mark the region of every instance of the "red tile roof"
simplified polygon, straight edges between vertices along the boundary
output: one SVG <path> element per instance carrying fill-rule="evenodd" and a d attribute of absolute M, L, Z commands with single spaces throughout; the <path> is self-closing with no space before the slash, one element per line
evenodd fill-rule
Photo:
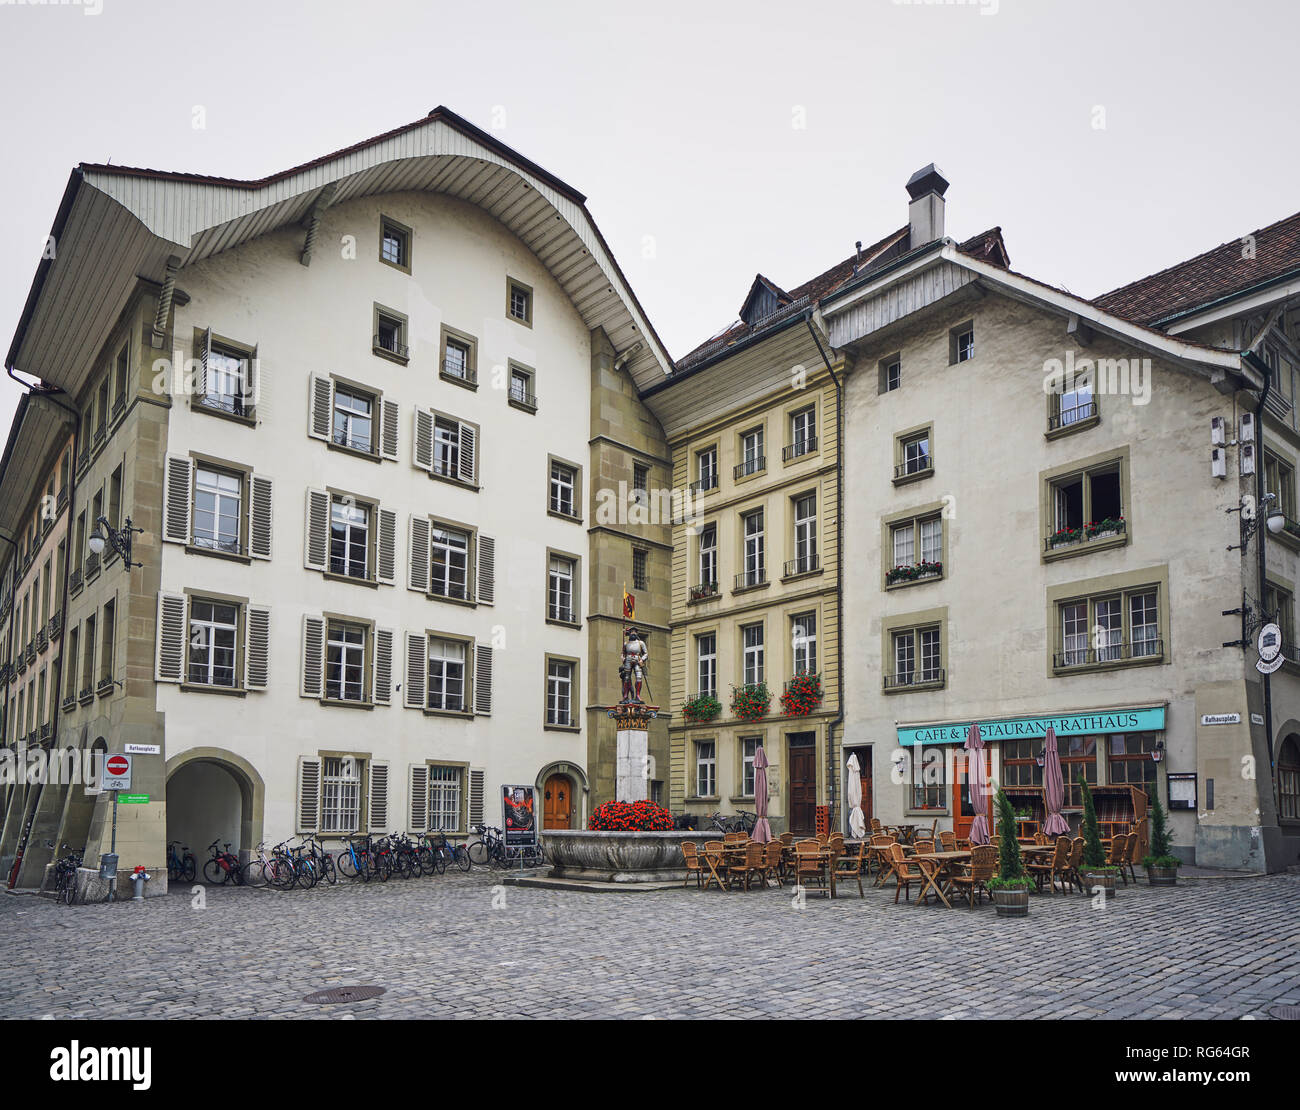
<path fill-rule="evenodd" d="M 1300 270 L 1300 212 L 1240 239 L 1232 240 L 1193 258 L 1099 296 L 1091 302 L 1104 310 L 1140 323 L 1151 325 L 1169 317 L 1249 289 L 1290 272 Z M 1253 257 L 1245 257 L 1248 238 L 1253 240 Z"/>

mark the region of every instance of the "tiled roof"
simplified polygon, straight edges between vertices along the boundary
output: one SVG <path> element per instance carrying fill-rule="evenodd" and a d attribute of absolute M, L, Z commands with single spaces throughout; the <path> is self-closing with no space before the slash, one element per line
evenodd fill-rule
<path fill-rule="evenodd" d="M 1092 302 L 1104 310 L 1140 323 L 1150 325 L 1174 315 L 1246 290 L 1300 268 L 1300 212 L 1240 239 L 1232 240 L 1193 258 L 1099 296 Z M 1249 239 L 1253 239 L 1253 251 L 1247 252 Z"/>

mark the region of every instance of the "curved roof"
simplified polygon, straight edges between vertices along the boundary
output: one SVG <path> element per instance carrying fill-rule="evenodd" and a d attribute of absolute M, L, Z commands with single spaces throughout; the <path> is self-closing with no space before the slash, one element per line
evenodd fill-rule
<path fill-rule="evenodd" d="M 519 237 L 551 272 L 589 328 L 603 327 L 617 351 L 641 342 L 642 347 L 626 366 L 640 389 L 655 383 L 670 371 L 673 364 L 586 207 L 584 195 L 449 110 L 440 106 L 425 118 L 325 156 L 261 179 L 247 181 L 130 167 L 82 164 L 72 174 L 52 232 L 56 255 L 41 262 L 7 357 L 7 365 L 71 392 L 80 387 L 103 341 L 139 277 L 161 282 L 169 256 L 187 265 L 282 227 L 300 224 L 317 204 L 330 206 L 359 197 L 399 191 L 423 190 L 451 195 L 479 206 Z"/>

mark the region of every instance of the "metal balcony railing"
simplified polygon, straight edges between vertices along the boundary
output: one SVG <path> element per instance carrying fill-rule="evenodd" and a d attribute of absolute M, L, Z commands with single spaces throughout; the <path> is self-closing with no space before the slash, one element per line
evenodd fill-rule
<path fill-rule="evenodd" d="M 538 404 L 536 394 L 531 390 L 525 390 L 512 386 L 509 395 L 510 404 L 532 411 L 536 411 Z"/>
<path fill-rule="evenodd" d="M 718 476 L 715 470 L 715 472 L 699 479 L 691 483 L 690 488 L 692 492 L 706 492 L 718 488 Z"/>
<path fill-rule="evenodd" d="M 742 590 L 759 586 L 766 584 L 766 576 L 765 567 L 754 570 L 745 571 L 735 576 L 734 590 Z"/>
<path fill-rule="evenodd" d="M 444 359 L 442 367 L 442 372 L 444 376 L 469 385 L 477 385 L 477 371 L 464 362 L 452 359 Z"/>
<path fill-rule="evenodd" d="M 1048 431 L 1052 431 L 1090 419 L 1097 415 L 1098 409 L 1096 400 L 1051 414 L 1048 420 Z"/>
<path fill-rule="evenodd" d="M 1151 637 L 1128 642 L 1122 642 L 1099 647 L 1073 648 L 1053 654 L 1053 667 L 1058 670 L 1071 668 L 1103 665 L 1113 663 L 1140 661 L 1154 661 L 1163 658 L 1163 641 L 1159 638 Z"/>
<path fill-rule="evenodd" d="M 808 436 L 784 447 L 782 454 L 783 462 L 817 451 L 817 436 Z"/>
<path fill-rule="evenodd" d="M 787 561 L 784 565 L 784 577 L 790 577 L 796 575 L 816 572 L 819 568 L 819 558 L 815 553 Z"/>
<path fill-rule="evenodd" d="M 734 467 L 734 479 L 739 479 L 746 476 L 757 473 L 765 469 L 766 464 L 765 457 L 760 455 L 747 459 Z"/>
<path fill-rule="evenodd" d="M 927 686 L 940 686 L 946 681 L 946 673 L 944 669 L 938 668 L 924 668 L 884 675 L 883 685 L 886 690 Z"/>
<path fill-rule="evenodd" d="M 925 454 L 896 465 L 894 469 L 894 478 L 900 478 L 925 473 L 932 469 L 931 455 Z"/>
<path fill-rule="evenodd" d="M 379 333 L 374 336 L 373 343 L 375 349 L 382 350 L 402 358 L 407 358 L 409 351 L 407 346 L 398 342 L 395 337 Z"/>
<path fill-rule="evenodd" d="M 689 597 L 691 601 L 697 601 L 719 597 L 719 590 L 717 581 L 706 582 L 698 583 L 690 588 Z"/>

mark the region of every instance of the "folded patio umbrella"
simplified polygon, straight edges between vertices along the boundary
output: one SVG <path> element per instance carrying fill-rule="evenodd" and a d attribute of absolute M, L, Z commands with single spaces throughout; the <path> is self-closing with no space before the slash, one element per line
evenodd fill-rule
<path fill-rule="evenodd" d="M 984 745 L 978 723 L 972 722 L 964 747 L 967 752 L 967 788 L 975 815 L 971 826 L 969 838 L 972 845 L 982 845 L 990 842 L 989 824 L 986 815 L 991 794 L 985 772 Z M 1010 830 L 1010 835 L 1014 835 L 1014 830 Z"/>
<path fill-rule="evenodd" d="M 757 819 L 750 838 L 763 844 L 769 842 L 773 839 L 767 816 L 768 798 L 767 776 L 766 769 L 769 764 L 763 747 L 759 745 L 756 749 L 754 758 L 755 778 L 755 804 Z"/>
<path fill-rule="evenodd" d="M 1056 735 L 1053 727 L 1049 726 L 1046 733 L 1043 776 L 1046 817 L 1043 830 L 1045 834 L 1050 836 L 1069 835 L 1069 824 L 1061 813 L 1064 801 L 1064 787 L 1062 770 Z"/>
<path fill-rule="evenodd" d="M 864 816 L 861 806 L 863 801 L 859 761 L 856 753 L 852 753 L 847 763 L 847 776 L 845 786 L 847 803 L 850 808 L 849 823 L 850 831 L 856 839 L 864 836 L 866 827 Z"/>

